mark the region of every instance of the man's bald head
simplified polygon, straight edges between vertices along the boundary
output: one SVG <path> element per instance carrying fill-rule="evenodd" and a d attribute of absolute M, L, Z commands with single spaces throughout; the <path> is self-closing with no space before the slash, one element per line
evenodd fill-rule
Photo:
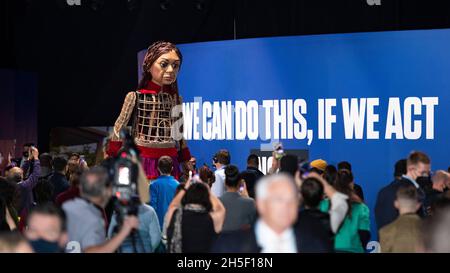
<path fill-rule="evenodd" d="M 101 196 L 106 188 L 111 185 L 109 179 L 108 175 L 106 171 L 103 167 L 95 167 L 83 173 L 81 177 L 81 194 L 86 197 L 97 197 Z"/>
<path fill-rule="evenodd" d="M 450 174 L 447 172 L 443 170 L 439 170 L 435 172 L 432 177 L 433 187 L 434 189 L 442 192 L 447 188 L 450 186 Z"/>
<path fill-rule="evenodd" d="M 8 178 L 8 180 L 12 181 L 17 183 L 23 180 L 23 170 L 21 168 L 17 167 L 14 167 L 9 170 L 7 178 Z"/>

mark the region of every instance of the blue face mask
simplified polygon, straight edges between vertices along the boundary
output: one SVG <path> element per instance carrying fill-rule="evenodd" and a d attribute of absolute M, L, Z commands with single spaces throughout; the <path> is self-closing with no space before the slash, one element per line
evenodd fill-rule
<path fill-rule="evenodd" d="M 32 247 L 36 253 L 58 253 L 62 252 L 60 247 L 59 246 L 58 242 L 53 242 L 47 241 L 43 239 L 38 239 L 36 240 L 31 240 L 30 243 Z"/>

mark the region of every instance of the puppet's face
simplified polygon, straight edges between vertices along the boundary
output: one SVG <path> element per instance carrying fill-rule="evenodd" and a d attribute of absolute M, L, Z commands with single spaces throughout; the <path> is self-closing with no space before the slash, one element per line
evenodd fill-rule
<path fill-rule="evenodd" d="M 169 85 L 175 82 L 176 80 L 180 65 L 180 59 L 174 50 L 169 52 L 161 55 L 152 65 L 150 69 L 150 72 L 152 76 L 152 81 L 156 83 L 161 86 L 164 85 Z"/>

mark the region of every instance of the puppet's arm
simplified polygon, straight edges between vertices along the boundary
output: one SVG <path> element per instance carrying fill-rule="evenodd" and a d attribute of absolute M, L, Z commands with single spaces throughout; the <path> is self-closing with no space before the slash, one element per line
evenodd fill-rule
<path fill-rule="evenodd" d="M 129 92 L 126 96 L 120 114 L 115 123 L 114 127 L 114 131 L 111 140 L 116 141 L 120 140 L 119 133 L 121 129 L 125 127 L 128 123 L 133 111 L 136 100 L 136 92 Z"/>

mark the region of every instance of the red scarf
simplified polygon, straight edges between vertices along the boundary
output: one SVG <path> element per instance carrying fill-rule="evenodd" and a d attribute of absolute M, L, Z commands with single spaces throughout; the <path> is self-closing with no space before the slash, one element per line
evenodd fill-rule
<path fill-rule="evenodd" d="M 172 85 L 165 85 L 161 86 L 157 84 L 150 80 L 149 82 L 148 80 L 147 86 L 143 89 L 139 90 L 141 93 L 146 94 L 156 94 L 163 90 L 165 92 L 170 93 L 168 94 L 172 94 L 176 91 L 172 88 Z"/>

